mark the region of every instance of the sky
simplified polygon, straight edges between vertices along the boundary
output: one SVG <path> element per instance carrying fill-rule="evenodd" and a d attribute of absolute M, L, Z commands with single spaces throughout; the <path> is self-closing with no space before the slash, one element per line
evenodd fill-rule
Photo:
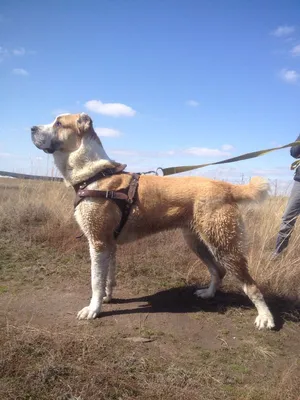
<path fill-rule="evenodd" d="M 163 167 L 213 162 L 244 153 L 285 144 L 295 140 L 300 132 L 300 1 L 220 0 L 211 1 L 193 0 L 43 0 L 0 0 L 0 170 L 41 174 L 53 174 L 53 158 L 36 149 L 31 141 L 30 126 L 49 123 L 60 113 L 87 112 L 92 118 L 96 129 L 109 156 L 114 159 L 128 164 L 128 171 L 143 171 Z M 199 170 L 193 173 L 231 181 L 245 179 L 254 175 L 262 175 L 283 185 L 291 184 L 293 174 L 289 167 L 292 161 L 288 150 L 282 150 L 260 158 L 219 167 L 211 167 Z"/>

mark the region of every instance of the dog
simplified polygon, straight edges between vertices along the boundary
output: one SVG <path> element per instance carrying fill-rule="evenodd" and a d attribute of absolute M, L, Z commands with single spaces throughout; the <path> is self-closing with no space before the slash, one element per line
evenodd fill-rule
<path fill-rule="evenodd" d="M 212 298 L 219 287 L 227 270 L 241 282 L 244 291 L 256 307 L 258 314 L 254 323 L 258 329 L 275 327 L 273 317 L 254 279 L 249 275 L 244 243 L 244 227 L 238 205 L 242 203 L 262 201 L 268 194 L 269 184 L 261 177 L 252 178 L 248 185 L 237 185 L 201 177 L 167 177 L 148 175 L 141 175 L 139 180 L 138 195 L 126 223 L 117 239 L 113 236 L 114 230 L 119 223 L 122 215 L 120 209 L 115 202 L 108 199 L 85 197 L 75 209 L 75 217 L 89 244 L 91 263 L 91 277 L 92 295 L 89 305 L 78 312 L 77 319 L 94 319 L 100 315 L 103 302 L 111 301 L 115 284 L 116 264 L 115 258 L 117 246 L 165 230 L 180 228 L 189 247 L 208 267 L 211 277 L 209 288 L 196 290 L 195 295 L 202 298 Z M 85 113 L 60 115 L 50 124 L 31 127 L 32 141 L 36 147 L 54 156 L 55 163 L 68 185 L 76 185 L 91 178 L 101 171 L 121 165 L 108 157 L 99 138 L 95 132 L 91 118 Z M 88 185 L 87 189 L 118 190 L 128 187 L 132 176 L 124 172 L 106 177 Z"/>

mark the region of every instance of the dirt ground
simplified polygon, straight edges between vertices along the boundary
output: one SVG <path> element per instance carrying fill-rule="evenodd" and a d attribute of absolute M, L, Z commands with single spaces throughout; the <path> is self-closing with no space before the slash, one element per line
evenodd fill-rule
<path fill-rule="evenodd" d="M 193 296 L 194 286 L 164 289 L 145 296 L 141 293 L 137 295 L 119 285 L 112 303 L 104 305 L 101 318 L 93 321 L 77 321 L 75 313 L 88 303 L 90 294 L 89 281 L 82 285 L 75 282 L 53 282 L 49 279 L 48 285 L 15 287 L 2 291 L 0 298 L 2 341 L 5 348 L 1 356 L 2 376 L 0 392 L 2 399 L 149 399 L 242 399 L 281 399 L 283 395 L 287 399 L 300 399 L 299 385 L 300 327 L 295 309 L 290 315 L 284 304 L 278 309 L 278 299 L 273 299 L 271 306 L 277 320 L 277 330 L 272 332 L 259 332 L 254 327 L 255 310 L 244 296 L 236 293 L 219 292 L 214 300 L 198 300 Z M 104 387 L 96 378 L 103 379 L 103 368 L 108 369 Z M 76 343 L 66 355 L 61 354 L 64 348 L 70 346 L 70 342 Z M 39 352 L 43 353 L 47 342 L 50 347 L 40 360 Z M 13 361 L 23 367 L 20 371 L 11 365 Z M 110 369 L 117 363 L 117 371 Z M 32 349 L 28 355 L 28 346 Z"/>

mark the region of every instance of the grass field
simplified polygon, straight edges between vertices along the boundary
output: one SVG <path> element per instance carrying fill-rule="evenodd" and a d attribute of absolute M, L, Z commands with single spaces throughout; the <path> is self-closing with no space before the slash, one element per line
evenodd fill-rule
<path fill-rule="evenodd" d="M 192 293 L 196 284 L 205 285 L 210 281 L 206 269 L 186 246 L 179 231 L 164 232 L 132 244 L 121 246 L 118 252 L 118 285 L 115 292 L 116 298 L 112 304 L 104 305 L 102 317 L 94 321 L 76 321 L 76 313 L 89 301 L 90 291 L 89 255 L 85 238 L 76 239 L 79 230 L 74 221 L 72 205 L 73 192 L 60 183 L 25 181 L 3 178 L 0 182 L 0 283 L 1 322 L 0 343 L 0 399 L 120 400 L 137 399 L 153 400 L 232 399 L 261 400 L 300 399 L 300 229 L 296 228 L 286 253 L 276 261 L 270 260 L 286 199 L 282 197 L 272 197 L 259 207 L 243 209 L 248 235 L 250 271 L 266 295 L 266 299 L 276 318 L 277 330 L 270 332 L 261 332 L 254 329 L 255 310 L 231 277 L 227 275 L 221 290 L 213 300 L 195 299 Z"/>

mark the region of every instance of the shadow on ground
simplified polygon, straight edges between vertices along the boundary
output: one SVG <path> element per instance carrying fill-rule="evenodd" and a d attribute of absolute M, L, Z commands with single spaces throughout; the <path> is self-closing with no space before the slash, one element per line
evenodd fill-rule
<path fill-rule="evenodd" d="M 204 299 L 198 298 L 193 294 L 198 287 L 194 286 L 188 286 L 186 287 L 178 287 L 165 290 L 147 296 L 123 299 L 114 298 L 111 304 L 124 304 L 145 302 L 145 305 L 140 305 L 136 308 L 106 311 L 101 312 L 101 317 L 127 314 L 146 313 L 190 313 L 202 311 L 203 312 L 214 312 L 220 314 L 224 314 L 230 309 L 253 309 L 254 307 L 250 300 L 243 294 L 235 292 L 228 292 L 218 291 L 213 299 Z M 266 296 L 266 301 L 270 308 L 275 320 L 276 330 L 280 330 L 286 321 L 300 322 L 300 304 L 288 298 L 272 295 Z"/>

